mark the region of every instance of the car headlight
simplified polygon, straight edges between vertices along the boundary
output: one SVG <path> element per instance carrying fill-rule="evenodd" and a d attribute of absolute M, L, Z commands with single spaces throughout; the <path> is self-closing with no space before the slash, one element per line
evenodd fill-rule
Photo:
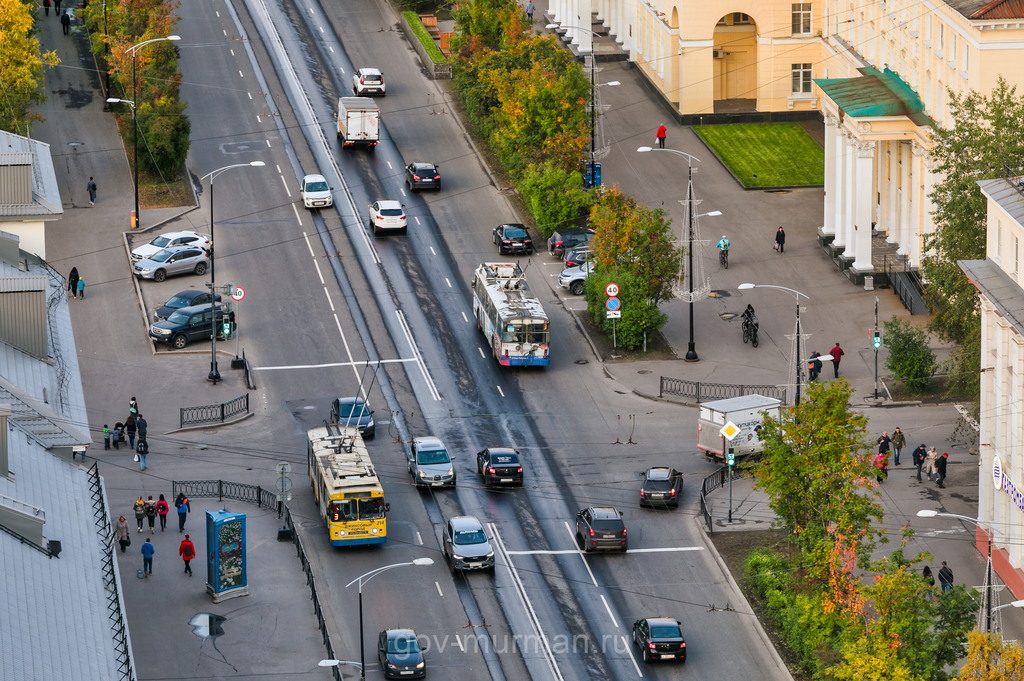
<path fill-rule="evenodd" d="M 424 667 L 425 666 L 425 662 L 421 662 L 415 666 L 417 667 L 415 668 L 419 669 Z"/>
<path fill-rule="evenodd" d="M 493 558 L 494 556 L 494 551 L 487 553 L 485 557 L 488 558 Z"/>
<path fill-rule="evenodd" d="M 141 273 L 146 274 L 148 274 L 152 272 L 153 271 L 152 268 L 143 268 L 145 269 L 140 269 Z"/>
<path fill-rule="evenodd" d="M 421 478 L 426 476 L 425 472 L 421 470 L 420 472 L 419 470 L 419 474 Z"/>
<path fill-rule="evenodd" d="M 453 475 L 453 468 L 449 468 L 447 475 Z"/>
<path fill-rule="evenodd" d="M 370 428 L 374 427 L 374 422 L 371 418 L 366 425 L 365 428 Z"/>
<path fill-rule="evenodd" d="M 389 662 L 388 661 L 387 666 L 392 669 L 396 669 L 397 668 L 395 664 Z"/>
<path fill-rule="evenodd" d="M 455 560 L 464 560 L 464 557 L 456 554 L 453 554 L 452 558 Z"/>

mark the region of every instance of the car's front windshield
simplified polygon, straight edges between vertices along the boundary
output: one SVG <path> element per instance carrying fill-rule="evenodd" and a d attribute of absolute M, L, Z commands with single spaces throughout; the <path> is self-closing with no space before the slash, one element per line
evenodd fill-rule
<path fill-rule="evenodd" d="M 364 402 L 360 401 L 355 402 L 345 403 L 339 403 L 338 410 L 338 414 L 339 418 L 357 418 L 357 417 L 369 415 L 369 412 Z"/>
<path fill-rule="evenodd" d="M 487 541 L 484 533 L 482 529 L 473 529 L 475 530 L 457 531 L 455 532 L 454 543 L 457 545 L 468 545 L 485 543 Z"/>
<path fill-rule="evenodd" d="M 325 192 L 329 191 L 329 185 L 325 182 L 311 182 L 306 185 L 306 192 Z"/>
<path fill-rule="evenodd" d="M 364 520 L 379 519 L 384 517 L 384 501 L 382 497 L 377 497 L 373 498 L 364 498 L 358 500 L 358 511 L 360 520 Z"/>
<path fill-rule="evenodd" d="M 450 458 L 446 450 L 441 449 L 439 450 L 420 450 L 417 454 L 417 463 L 421 465 L 446 464 L 450 462 Z"/>
<path fill-rule="evenodd" d="M 166 303 L 166 307 L 177 308 L 185 307 L 191 304 L 191 299 L 180 296 L 175 296 Z"/>
<path fill-rule="evenodd" d="M 397 637 L 392 639 L 388 640 L 387 647 L 387 652 L 394 654 L 411 654 L 421 652 L 416 637 Z"/>
<path fill-rule="evenodd" d="M 163 249 L 149 258 L 152 260 L 158 262 L 166 262 L 173 254 L 175 252 L 167 249 Z"/>
<path fill-rule="evenodd" d="M 651 627 L 651 638 L 682 638 L 678 626 L 672 625 L 657 625 Z"/>
<path fill-rule="evenodd" d="M 188 323 L 191 317 L 191 315 L 180 312 L 174 312 L 169 316 L 168 321 L 172 324 L 180 325 L 184 325 Z"/>
<path fill-rule="evenodd" d="M 170 243 L 171 239 L 166 236 L 160 236 L 149 243 L 156 247 L 161 248 L 165 247 Z"/>

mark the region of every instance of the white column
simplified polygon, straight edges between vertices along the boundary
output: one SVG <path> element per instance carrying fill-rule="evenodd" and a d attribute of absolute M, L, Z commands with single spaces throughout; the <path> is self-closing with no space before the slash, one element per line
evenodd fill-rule
<path fill-rule="evenodd" d="M 911 267 L 920 266 L 922 231 L 922 209 L 921 191 L 924 148 L 914 141 L 911 146 L 912 155 L 911 176 L 910 180 L 911 186 L 909 234 L 909 263 Z"/>
<path fill-rule="evenodd" d="M 860 191 L 856 198 L 855 238 L 856 244 L 856 259 L 852 266 L 855 271 L 862 272 L 873 271 L 871 233 L 871 205 L 873 198 L 868 191 Z M 856 147 L 856 179 L 858 188 L 871 188 L 871 177 L 875 163 L 876 142 L 857 142 Z"/>
<path fill-rule="evenodd" d="M 898 239 L 898 219 L 897 208 L 899 193 L 898 189 L 899 167 L 899 141 L 891 139 L 888 143 L 889 161 L 889 174 L 887 207 L 888 211 L 887 229 L 887 243 L 896 243 Z"/>
<path fill-rule="evenodd" d="M 825 113 L 825 142 L 824 146 L 825 158 L 824 162 L 825 174 L 824 221 L 822 233 L 826 235 L 834 235 L 836 231 L 836 199 L 837 171 L 836 141 L 838 118 L 830 113 Z"/>
<path fill-rule="evenodd" d="M 845 204 L 844 228 L 846 249 L 844 256 L 847 260 L 857 258 L 857 243 L 855 239 L 855 203 L 857 192 L 860 184 L 855 172 L 856 146 L 856 138 L 853 134 L 848 132 L 846 138 L 846 146 L 844 151 L 845 179 L 845 186 L 844 190 Z"/>
<path fill-rule="evenodd" d="M 613 25 L 610 29 L 615 36 L 616 43 L 625 47 L 625 39 L 628 33 L 628 22 L 626 21 L 627 9 L 630 3 L 625 0 L 612 0 L 613 10 Z"/>
<path fill-rule="evenodd" d="M 568 0 L 567 7 L 566 24 L 570 27 L 567 34 L 570 39 L 571 44 L 579 46 L 581 39 L 581 32 L 578 30 L 582 23 L 579 17 L 580 0 Z"/>
<path fill-rule="evenodd" d="M 922 201 L 923 206 L 922 227 L 922 234 L 929 237 L 934 231 L 934 221 L 932 216 L 933 206 L 931 197 L 934 187 L 935 178 L 934 165 L 932 157 L 926 154 L 923 159 L 923 181 L 924 187 Z M 922 250 L 926 245 L 922 244 Z"/>
<path fill-rule="evenodd" d="M 593 53 L 593 36 L 591 32 L 592 26 L 592 14 L 593 0 L 575 0 L 578 10 L 578 19 L 575 24 L 585 30 L 578 31 L 578 49 L 580 54 L 589 54 Z"/>
<path fill-rule="evenodd" d="M 899 213 L 900 213 L 898 242 L 899 246 L 897 253 L 901 255 L 908 255 L 909 251 L 908 245 L 910 240 L 909 231 L 910 212 L 909 208 L 911 191 L 909 178 L 910 162 L 910 143 L 899 142 L 900 158 L 900 188 L 901 186 Z"/>
<path fill-rule="evenodd" d="M 842 126 L 837 126 L 835 138 L 835 210 L 834 223 L 835 237 L 833 244 L 837 247 L 845 247 L 847 243 L 846 238 L 845 202 L 848 191 L 845 157 L 846 149 L 846 132 Z"/>
<path fill-rule="evenodd" d="M 607 17 L 606 12 L 607 0 L 597 0 L 596 6 L 597 14 L 597 18 L 603 23 L 601 24 L 606 24 Z"/>
<path fill-rule="evenodd" d="M 886 141 L 880 141 L 876 144 L 877 152 L 876 157 L 877 159 L 874 183 L 877 193 L 875 199 L 875 206 L 874 210 L 878 233 L 882 233 L 886 231 L 886 203 L 887 191 L 886 172 L 887 168 Z"/>

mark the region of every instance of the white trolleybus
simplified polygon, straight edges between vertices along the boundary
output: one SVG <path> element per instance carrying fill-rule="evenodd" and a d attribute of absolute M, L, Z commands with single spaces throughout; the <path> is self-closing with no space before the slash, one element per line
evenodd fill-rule
<path fill-rule="evenodd" d="M 531 290 L 522 270 L 517 264 L 506 262 L 482 263 L 475 272 L 471 285 L 473 289 L 473 308 L 477 323 L 487 340 L 495 359 L 503 366 L 546 366 L 549 362 L 549 321 L 538 299 Z"/>
<path fill-rule="evenodd" d="M 316 505 L 327 528 L 332 546 L 344 546 L 385 543 L 386 539 L 386 512 L 390 507 L 385 501 L 383 489 L 362 439 L 356 428 L 334 424 L 307 430 L 309 477 Z"/>

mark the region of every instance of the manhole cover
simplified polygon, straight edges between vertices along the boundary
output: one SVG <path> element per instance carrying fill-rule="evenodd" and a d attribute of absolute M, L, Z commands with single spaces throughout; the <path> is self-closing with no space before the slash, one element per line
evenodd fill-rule
<path fill-rule="evenodd" d="M 584 359 L 578 359 L 573 363 L 577 364 L 582 365 L 588 364 L 588 360 Z"/>
<path fill-rule="evenodd" d="M 778 189 L 776 190 L 765 190 L 764 194 L 765 193 L 767 193 L 782 194 L 791 193 L 791 190 L 786 190 Z"/>
<path fill-rule="evenodd" d="M 81 146 L 85 143 L 79 142 L 70 142 L 66 145 L 72 147 Z"/>
<path fill-rule="evenodd" d="M 317 527 L 321 525 L 321 522 L 311 521 L 305 521 L 298 524 L 303 528 L 312 527 Z"/>
<path fill-rule="evenodd" d="M 721 298 L 730 297 L 731 293 L 726 290 L 714 290 L 709 293 L 709 297 L 717 298 Z"/>
<path fill-rule="evenodd" d="M 643 375 L 651 374 L 653 372 L 650 370 L 640 370 L 636 373 Z"/>
<path fill-rule="evenodd" d="M 727 312 L 729 313 L 722 313 L 719 315 L 721 319 L 729 321 L 737 316 L 739 316 L 735 313 Z"/>

